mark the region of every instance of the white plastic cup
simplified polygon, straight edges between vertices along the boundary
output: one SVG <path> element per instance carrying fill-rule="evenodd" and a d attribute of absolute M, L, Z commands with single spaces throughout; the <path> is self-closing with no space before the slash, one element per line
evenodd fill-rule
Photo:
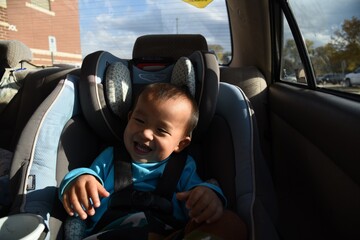
<path fill-rule="evenodd" d="M 21 213 L 0 218 L 0 239 L 3 240 L 34 240 L 38 239 L 45 228 L 45 226 L 43 218 L 37 215 L 28 213 Z"/>

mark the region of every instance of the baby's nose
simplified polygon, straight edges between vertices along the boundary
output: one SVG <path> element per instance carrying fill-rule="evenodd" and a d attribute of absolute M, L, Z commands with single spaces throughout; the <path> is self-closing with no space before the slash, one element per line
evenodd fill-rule
<path fill-rule="evenodd" d="M 147 128 L 143 130 L 142 133 L 143 137 L 147 140 L 152 140 L 153 138 L 153 131 L 150 129 Z"/>

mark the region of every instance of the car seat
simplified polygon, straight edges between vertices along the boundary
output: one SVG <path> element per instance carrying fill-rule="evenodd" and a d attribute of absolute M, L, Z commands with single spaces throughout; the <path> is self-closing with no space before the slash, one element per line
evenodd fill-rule
<path fill-rule="evenodd" d="M 66 214 L 57 198 L 57 187 L 64 175 L 71 169 L 82 166 L 89 166 L 104 147 L 121 139 L 123 129 L 126 121 L 122 114 L 117 114 L 111 106 L 111 99 L 121 99 L 132 98 L 144 84 L 153 81 L 169 81 L 174 63 L 180 55 L 162 54 L 159 59 L 158 50 L 149 51 L 143 56 L 135 50 L 140 48 L 135 43 L 133 56 L 137 56 L 132 60 L 124 60 L 104 51 L 95 52 L 85 57 L 81 70 L 81 77 L 71 74 L 61 81 L 34 113 L 22 133 L 16 148 L 10 174 L 10 184 L 12 204 L 9 215 L 20 213 L 32 213 L 42 217 L 47 227 L 41 237 L 49 239 L 63 239 L 62 227 Z M 238 213 L 248 225 L 250 239 L 277 239 L 272 211 L 276 212 L 276 206 L 273 200 L 271 180 L 261 157 L 261 152 L 257 152 L 256 126 L 252 109 L 241 89 L 232 85 L 219 82 L 219 70 L 215 55 L 193 49 L 187 55 L 195 69 L 196 81 L 196 98 L 199 104 L 200 112 L 199 126 L 194 133 L 193 140 L 189 150 L 197 162 L 200 176 L 205 179 L 216 178 L 228 199 L 228 208 Z M 121 96 L 112 97 L 109 85 L 106 85 L 108 70 L 119 62 L 128 69 L 132 77 L 132 84 L 126 88 L 132 92 L 122 90 Z M 203 43 L 204 39 L 198 35 L 161 35 L 165 39 L 180 39 L 184 37 Z M 154 40 L 151 35 L 140 39 L 145 45 Z M 128 101 L 116 106 L 122 108 L 130 108 Z M 261 175 L 260 180 L 265 180 L 266 185 L 260 184 L 255 175 Z"/>
<path fill-rule="evenodd" d="M 73 70 L 74 66 L 48 67 L 35 65 L 31 63 L 32 55 L 30 48 L 23 43 L 17 40 L 0 40 L 0 74 L 2 78 L 0 82 L 0 147 L 9 151 L 13 151 L 17 140 L 22 129 L 31 115 L 48 94 L 55 88 L 56 82 L 66 74 L 63 70 Z M 23 90 L 24 87 L 28 89 Z"/>
<path fill-rule="evenodd" d="M 0 43 L 0 69 L 2 74 L 2 78 L 0 86 L 0 216 L 6 214 L 11 199 L 7 196 L 8 188 L 9 174 L 14 151 L 20 135 L 27 122 L 35 110 L 54 88 L 57 82 L 69 72 L 76 69 L 72 66 L 51 67 L 37 66 L 31 63 L 32 54 L 29 48 L 21 42 L 16 40 L 2 40 Z"/>

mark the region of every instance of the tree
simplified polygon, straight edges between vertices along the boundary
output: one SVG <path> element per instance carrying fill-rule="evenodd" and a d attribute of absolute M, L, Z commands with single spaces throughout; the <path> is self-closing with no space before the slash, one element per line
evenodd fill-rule
<path fill-rule="evenodd" d="M 300 59 L 298 51 L 294 40 L 292 39 L 288 39 L 285 44 L 283 51 L 283 68 L 286 74 L 288 75 L 294 73 L 296 69 L 298 69 L 301 65 L 302 64 Z"/>
<path fill-rule="evenodd" d="M 341 29 L 335 31 L 331 39 L 332 41 L 320 47 L 314 48 L 314 42 L 307 39 L 305 41 L 306 46 L 314 68 L 316 75 L 320 75 L 331 72 L 336 72 L 340 73 L 344 71 L 349 72 L 360 66 L 360 20 L 353 16 L 350 20 L 346 19 L 341 26 Z M 288 39 L 284 45 L 283 54 L 283 67 L 288 75 L 297 69 L 301 68 L 301 62 L 295 42 L 293 39 Z M 345 61 L 346 69 L 342 68 Z"/>
<path fill-rule="evenodd" d="M 331 56 L 339 62 L 346 61 L 346 71 L 352 71 L 360 65 L 360 20 L 356 17 L 353 16 L 350 20 L 344 20 L 340 30 L 336 30 L 332 38 L 335 47 L 337 51 Z"/>
<path fill-rule="evenodd" d="M 311 59 L 313 64 L 316 75 L 322 75 L 326 73 L 333 72 L 337 72 L 337 69 L 333 66 L 335 65 L 333 57 L 336 53 L 336 49 L 333 44 L 329 43 L 325 45 L 314 49 L 314 53 Z"/>
<path fill-rule="evenodd" d="M 217 57 L 219 62 L 222 63 L 223 63 L 223 53 L 224 49 L 221 45 L 217 44 L 209 44 L 209 46 L 208 46 L 210 50 L 214 51 L 214 53 L 215 53 Z"/>

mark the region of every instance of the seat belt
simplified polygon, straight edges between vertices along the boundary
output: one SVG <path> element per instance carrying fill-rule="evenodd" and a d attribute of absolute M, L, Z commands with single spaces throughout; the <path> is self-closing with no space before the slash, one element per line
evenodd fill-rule
<path fill-rule="evenodd" d="M 173 210 L 172 205 L 172 197 L 176 190 L 176 187 L 185 166 L 187 155 L 185 150 L 179 153 L 173 153 L 168 160 L 164 170 L 163 174 L 158 181 L 156 189 L 152 192 L 148 192 L 138 191 L 133 188 L 132 173 L 132 160 L 124 145 L 116 145 L 113 150 L 114 154 L 114 191 L 109 202 L 109 207 L 94 228 L 93 233 L 98 232 L 106 226 L 115 220 L 130 213 L 143 211 L 158 218 L 172 222 L 168 225 L 173 225 L 176 229 L 180 226 L 178 221 L 175 220 L 172 215 Z"/>
<path fill-rule="evenodd" d="M 132 187 L 133 182 L 132 179 L 132 166 L 131 168 L 132 161 L 130 156 L 124 145 L 117 145 L 113 147 L 114 160 L 113 158 L 114 170 L 114 192 L 117 192 L 128 187 Z"/>

